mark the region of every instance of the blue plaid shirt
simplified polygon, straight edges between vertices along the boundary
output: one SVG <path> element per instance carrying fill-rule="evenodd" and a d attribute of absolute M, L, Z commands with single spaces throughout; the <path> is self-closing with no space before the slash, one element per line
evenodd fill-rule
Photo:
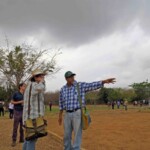
<path fill-rule="evenodd" d="M 73 110 L 79 108 L 81 108 L 79 101 L 77 88 L 77 82 L 75 81 L 73 85 L 69 87 L 67 85 L 63 86 L 60 92 L 59 105 L 60 110 Z M 82 105 L 84 108 L 85 104 L 85 96 L 86 92 L 93 91 L 91 90 L 96 90 L 102 87 L 103 87 L 103 85 L 101 81 L 97 82 L 90 83 L 80 82 L 78 83 L 79 85 L 80 93 L 82 100 Z"/>

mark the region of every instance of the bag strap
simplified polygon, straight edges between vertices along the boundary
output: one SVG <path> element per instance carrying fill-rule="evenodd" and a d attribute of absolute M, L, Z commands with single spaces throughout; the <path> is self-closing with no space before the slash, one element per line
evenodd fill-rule
<path fill-rule="evenodd" d="M 40 117 L 40 93 L 38 93 L 38 113 Z"/>
<path fill-rule="evenodd" d="M 79 83 L 77 83 L 77 87 L 78 95 L 78 100 L 80 104 L 81 109 L 82 107 L 82 99 L 80 93 Z"/>
<path fill-rule="evenodd" d="M 80 105 L 82 111 L 83 104 L 82 106 L 82 99 L 80 93 L 81 95 L 80 90 L 79 83 L 77 83 L 77 86 L 78 98 Z M 85 105 L 84 109 L 85 113 L 87 111 L 86 107 Z"/>
<path fill-rule="evenodd" d="M 29 95 L 28 108 L 28 120 L 30 116 L 30 101 L 31 97 L 32 85 L 32 81 L 30 87 L 29 91 Z"/>

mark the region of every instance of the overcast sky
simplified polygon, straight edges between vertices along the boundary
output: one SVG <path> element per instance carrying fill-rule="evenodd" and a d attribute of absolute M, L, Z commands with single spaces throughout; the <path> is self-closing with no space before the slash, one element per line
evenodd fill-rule
<path fill-rule="evenodd" d="M 56 49 L 61 47 L 62 54 L 57 58 L 58 64 L 63 69 L 54 77 L 48 77 L 47 82 L 47 90 L 53 91 L 59 89 L 65 83 L 64 74 L 67 70 L 71 70 L 77 74 L 76 79 L 79 81 L 83 81 L 90 82 L 104 79 L 110 77 L 117 77 L 117 83 L 112 86 L 119 87 L 128 87 L 128 85 L 134 82 L 140 82 L 147 79 L 150 79 L 150 0 L 10 0 L 0 0 L 0 36 L 1 42 L 5 35 L 7 35 L 11 41 L 16 42 L 16 43 L 25 41 L 30 42 L 34 41 L 34 45 L 37 46 L 43 45 L 43 47 L 51 47 Z"/>

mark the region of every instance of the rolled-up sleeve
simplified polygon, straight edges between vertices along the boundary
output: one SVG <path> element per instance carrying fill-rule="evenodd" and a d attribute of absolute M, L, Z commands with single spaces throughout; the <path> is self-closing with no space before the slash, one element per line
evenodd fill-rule
<path fill-rule="evenodd" d="M 99 89 L 103 87 L 103 85 L 102 81 L 98 81 L 98 82 L 87 83 L 83 82 L 81 83 L 82 89 L 86 92 L 95 90 Z"/>
<path fill-rule="evenodd" d="M 63 110 L 64 106 L 63 108 L 63 94 L 62 89 L 61 89 L 59 97 L 59 109 L 62 110 Z"/>

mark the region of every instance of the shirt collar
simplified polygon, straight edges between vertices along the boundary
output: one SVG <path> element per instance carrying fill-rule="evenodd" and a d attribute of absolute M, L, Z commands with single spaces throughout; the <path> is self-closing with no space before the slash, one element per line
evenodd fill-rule
<path fill-rule="evenodd" d="M 72 86 L 76 86 L 77 85 L 77 81 L 75 80 L 73 84 L 72 85 Z M 66 83 L 66 87 L 69 87 L 67 85 Z"/>

